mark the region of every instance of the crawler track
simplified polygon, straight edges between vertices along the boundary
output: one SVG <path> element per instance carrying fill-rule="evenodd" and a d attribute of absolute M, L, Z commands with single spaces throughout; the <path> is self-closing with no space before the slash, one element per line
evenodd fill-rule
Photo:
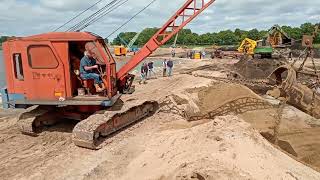
<path fill-rule="evenodd" d="M 73 138 L 73 142 L 78 146 L 91 149 L 99 149 L 99 146 L 106 137 L 111 134 L 125 127 L 146 117 L 151 115 L 156 112 L 159 106 L 157 102 L 153 101 L 145 101 L 140 104 L 136 105 L 117 111 L 107 110 L 96 113 L 81 121 L 74 127 L 72 136 Z M 57 108 L 49 106 L 35 106 L 30 108 L 25 112 L 21 114 L 18 121 L 18 125 L 22 133 L 27 135 L 36 136 L 40 132 L 43 127 L 53 125 L 59 121 L 65 120 Z"/>
<path fill-rule="evenodd" d="M 26 112 L 22 113 L 19 117 L 19 119 L 17 123 L 20 130 L 23 134 L 32 135 L 32 136 L 36 136 L 40 129 L 46 126 L 53 125 L 60 119 L 56 117 L 56 114 L 51 106 L 34 106 L 27 109 Z"/>
<path fill-rule="evenodd" d="M 73 130 L 73 141 L 75 145 L 86 148 L 93 149 L 99 149 L 99 146 L 105 137 L 129 125 L 155 113 L 158 108 L 158 103 L 154 101 L 148 101 L 120 111 L 107 111 L 101 114 L 97 114 L 93 115 L 77 124 Z"/>

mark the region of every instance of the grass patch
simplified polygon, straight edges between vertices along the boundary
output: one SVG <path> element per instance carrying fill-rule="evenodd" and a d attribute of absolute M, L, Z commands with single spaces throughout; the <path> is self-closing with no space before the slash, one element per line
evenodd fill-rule
<path fill-rule="evenodd" d="M 320 49 L 320 44 L 314 44 L 314 48 L 319 49 Z"/>

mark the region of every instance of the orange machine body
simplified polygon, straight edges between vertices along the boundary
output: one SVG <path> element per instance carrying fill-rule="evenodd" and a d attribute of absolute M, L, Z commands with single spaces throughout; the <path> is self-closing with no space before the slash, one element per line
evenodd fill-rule
<path fill-rule="evenodd" d="M 92 42 L 95 46 L 99 59 L 99 63 L 104 65 L 108 75 L 103 77 L 105 82 L 107 82 L 107 93 L 106 98 L 110 99 L 117 94 L 116 83 L 116 68 L 115 63 L 111 55 L 102 38 L 96 35 L 86 32 L 65 32 L 61 33 L 50 33 L 22 38 L 18 38 L 7 41 L 3 44 L 4 60 L 6 75 L 7 89 L 6 87 L 7 100 L 13 104 L 34 104 L 53 104 L 60 104 L 70 105 L 72 99 L 76 96 L 80 83 L 74 72 L 79 69 L 80 60 L 83 56 L 85 43 Z"/>
<path fill-rule="evenodd" d="M 120 93 L 132 93 L 134 90 L 133 82 L 134 76 L 128 73 L 137 66 L 157 49 L 168 41 L 184 27 L 216 0 L 187 0 L 182 6 L 149 40 L 123 67 L 117 71 L 115 62 L 111 54 L 104 41 L 101 37 L 89 32 L 55 32 L 43 34 L 22 38 L 13 39 L 3 43 L 4 61 L 6 72 L 7 88 L 0 89 L 2 96 L 2 103 L 5 108 L 16 107 L 20 105 L 65 105 L 78 106 L 88 108 L 85 106 L 112 106 L 120 96 Z M 101 65 L 100 74 L 103 82 L 106 87 L 107 93 L 98 98 L 89 96 L 81 97 L 77 96 L 77 89 L 91 83 L 81 82 L 81 78 L 75 72 L 80 69 L 80 60 L 84 55 L 85 47 L 90 47 L 97 61 Z"/>

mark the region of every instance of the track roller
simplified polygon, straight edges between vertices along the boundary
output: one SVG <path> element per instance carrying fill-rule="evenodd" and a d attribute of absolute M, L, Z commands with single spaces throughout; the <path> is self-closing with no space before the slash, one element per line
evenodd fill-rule
<path fill-rule="evenodd" d="M 118 111 L 107 111 L 103 114 L 95 114 L 84 120 L 78 123 L 73 130 L 72 138 L 75 145 L 91 149 L 99 149 L 99 146 L 102 142 L 104 138 L 113 133 L 129 125 L 134 123 L 155 113 L 159 107 L 158 103 L 155 101 L 147 101 L 138 105 L 131 107 Z"/>

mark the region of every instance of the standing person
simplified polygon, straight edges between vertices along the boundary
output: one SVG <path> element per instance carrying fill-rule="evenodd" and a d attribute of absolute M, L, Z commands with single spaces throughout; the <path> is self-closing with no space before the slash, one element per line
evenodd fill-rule
<path fill-rule="evenodd" d="M 206 53 L 205 51 L 200 52 L 202 53 L 202 59 L 205 59 Z"/>
<path fill-rule="evenodd" d="M 172 76 L 173 62 L 172 60 L 168 60 L 167 62 L 168 76 Z"/>
<path fill-rule="evenodd" d="M 192 50 L 190 54 L 190 59 L 194 59 L 194 51 Z"/>
<path fill-rule="evenodd" d="M 175 58 L 175 49 L 173 48 L 171 52 L 173 58 L 174 56 Z"/>
<path fill-rule="evenodd" d="M 164 59 L 162 65 L 163 63 L 163 77 L 166 77 L 167 67 L 167 61 L 168 60 Z"/>
<path fill-rule="evenodd" d="M 92 79 L 94 80 L 94 85 L 96 89 L 96 92 L 101 92 L 105 90 L 105 87 L 103 82 L 99 74 L 98 74 L 93 71 L 99 68 L 92 54 L 93 54 L 90 50 L 86 50 L 84 54 L 84 56 L 80 61 L 80 75 L 81 79 L 85 80 Z"/>
<path fill-rule="evenodd" d="M 148 76 L 148 64 L 145 62 L 143 66 L 144 68 L 145 77 L 147 80 Z"/>
<path fill-rule="evenodd" d="M 150 61 L 148 64 L 148 71 L 150 79 L 153 73 L 154 78 L 155 77 L 156 77 L 155 73 L 153 69 L 154 68 L 154 64 L 153 61 Z"/>
<path fill-rule="evenodd" d="M 293 60 L 293 53 L 291 49 L 289 52 L 288 58 L 289 60 Z"/>
<path fill-rule="evenodd" d="M 140 76 L 141 78 L 139 82 L 140 85 L 142 83 L 145 84 L 146 80 L 145 64 L 144 62 L 141 66 L 140 72 Z"/>

